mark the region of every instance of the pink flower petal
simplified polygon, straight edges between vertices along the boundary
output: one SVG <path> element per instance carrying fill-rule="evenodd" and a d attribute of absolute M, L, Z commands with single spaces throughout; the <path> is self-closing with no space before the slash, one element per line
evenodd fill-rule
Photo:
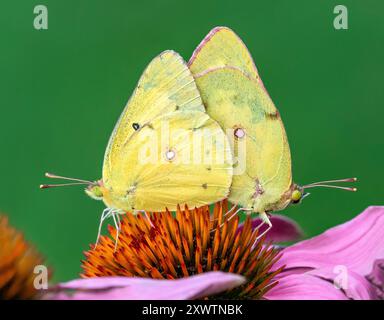
<path fill-rule="evenodd" d="M 287 276 L 279 278 L 279 284 L 266 293 L 265 298 L 271 300 L 346 300 L 348 299 L 342 290 L 336 289 L 333 284 L 318 277 L 307 273 L 302 274 L 291 274 Z"/>
<path fill-rule="evenodd" d="M 372 285 L 375 290 L 377 297 L 384 300 L 384 259 L 378 259 L 380 260 L 376 260 L 373 266 L 371 273 L 366 277 L 367 279 Z"/>
<path fill-rule="evenodd" d="M 99 277 L 84 279 L 78 279 L 58 285 L 51 296 L 47 296 L 48 299 L 63 300 L 172 300 L 195 299 L 201 298 L 212 295 L 231 289 L 244 283 L 246 278 L 236 274 L 220 272 L 209 272 L 193 276 L 175 280 L 159 280 L 143 278 L 119 277 Z"/>
<path fill-rule="evenodd" d="M 384 207 L 368 207 L 364 212 L 348 222 L 330 229 L 322 234 L 311 239 L 300 242 L 290 247 L 284 249 L 282 257 L 274 266 L 274 268 L 284 265 L 288 268 L 302 267 L 317 268 L 331 268 L 341 265 L 347 267 L 349 271 L 353 271 L 361 275 L 368 275 L 371 271 L 375 260 L 384 258 Z"/>
<path fill-rule="evenodd" d="M 291 299 L 314 300 L 321 300 L 325 299 L 340 300 L 350 299 L 359 300 L 367 300 L 376 299 L 377 295 L 369 282 L 362 276 L 341 266 L 333 270 L 325 269 L 316 269 L 308 271 L 308 269 L 298 268 L 291 269 L 278 275 L 275 279 L 278 283 L 266 296 L 267 299 L 281 299 L 286 300 Z M 314 288 L 308 288 L 312 286 Z"/>
<path fill-rule="evenodd" d="M 299 239 L 303 236 L 303 232 L 299 225 L 293 220 L 283 215 L 274 214 L 269 218 L 272 224 L 272 228 L 266 234 L 266 241 L 271 241 L 274 243 L 290 241 L 295 241 Z M 261 218 L 256 218 L 252 220 L 252 228 L 257 227 L 261 222 Z M 267 229 L 267 225 L 262 225 L 259 230 L 259 235 Z M 243 229 L 243 224 L 240 224 L 238 230 L 239 231 Z"/>
<path fill-rule="evenodd" d="M 378 298 L 375 291 L 371 285 L 365 277 L 354 272 L 345 267 L 340 265 L 341 266 L 336 266 L 333 270 L 327 269 L 316 269 L 307 273 L 313 275 L 314 275 L 332 283 L 333 283 L 336 288 L 340 288 L 337 290 L 342 290 L 348 298 L 356 300 L 370 300 Z"/>

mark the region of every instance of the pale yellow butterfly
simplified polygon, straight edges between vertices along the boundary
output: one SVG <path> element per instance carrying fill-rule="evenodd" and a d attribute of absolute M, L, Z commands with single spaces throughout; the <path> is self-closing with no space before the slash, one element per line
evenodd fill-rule
<path fill-rule="evenodd" d="M 355 178 L 326 181 L 300 186 L 292 182 L 290 149 L 285 129 L 279 113 L 267 92 L 262 82 L 249 51 L 241 40 L 231 29 L 224 27 L 217 27 L 210 32 L 195 50 L 188 64 L 195 78 L 208 114 L 214 119 L 218 121 L 224 130 L 232 129 L 235 140 L 233 147 L 233 153 L 238 165 L 244 160 L 243 170 L 234 171 L 233 180 L 229 196 L 229 200 L 240 207 L 233 216 L 241 210 L 258 213 L 263 221 L 269 225 L 268 231 L 271 226 L 267 213 L 284 209 L 290 204 L 299 202 L 309 193 L 304 193 L 304 189 L 321 186 L 337 188 L 353 191 L 357 189 L 352 188 L 328 185 L 327 183 L 356 181 Z M 245 145 L 244 149 L 239 148 L 241 144 Z"/>
<path fill-rule="evenodd" d="M 107 208 L 102 214 L 100 226 L 107 217 L 113 217 L 117 226 L 120 213 L 130 212 L 176 210 L 179 204 L 191 207 L 198 207 L 216 202 L 227 197 L 232 179 L 233 166 L 231 149 L 227 137 L 217 122 L 209 117 L 205 110 L 193 77 L 184 60 L 174 51 L 165 51 L 155 58 L 147 67 L 113 131 L 105 153 L 102 179 L 95 182 L 47 174 L 48 177 L 74 180 L 73 184 L 89 184 L 85 192 L 94 199 L 103 200 Z M 42 189 L 58 185 L 41 185 Z"/>

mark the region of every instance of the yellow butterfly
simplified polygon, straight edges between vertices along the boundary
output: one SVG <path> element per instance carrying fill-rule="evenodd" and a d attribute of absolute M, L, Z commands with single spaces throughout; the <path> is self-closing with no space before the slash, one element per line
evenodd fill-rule
<path fill-rule="evenodd" d="M 103 200 L 107 207 L 102 214 L 100 226 L 107 217 L 113 217 L 115 224 L 119 225 L 119 214 L 128 212 L 153 211 L 176 210 L 179 203 L 192 207 L 199 207 L 227 198 L 232 180 L 233 166 L 231 148 L 227 137 L 217 122 L 209 117 L 204 107 L 193 77 L 184 60 L 174 51 L 164 51 L 149 64 L 141 77 L 135 90 L 119 119 L 111 136 L 105 154 L 101 180 L 95 182 L 47 174 L 47 177 L 65 179 L 75 181 L 64 185 L 87 184 L 86 193 L 94 199 Z M 41 185 L 42 188 L 62 185 Z"/>
<path fill-rule="evenodd" d="M 235 140 L 233 147 L 233 153 L 238 162 L 245 161 L 245 169 L 240 171 L 235 169 L 230 193 L 229 200 L 240 207 L 233 216 L 241 210 L 258 213 L 264 223 L 268 224 L 267 232 L 271 226 L 267 213 L 284 209 L 291 203 L 299 203 L 307 194 L 303 190 L 308 188 L 324 186 L 354 191 L 357 189 L 329 185 L 326 183 L 356 181 L 354 178 L 319 182 L 303 186 L 299 186 L 292 181 L 290 148 L 282 120 L 279 113 L 267 92 L 262 82 L 252 58 L 246 47 L 239 37 L 231 29 L 224 27 L 217 27 L 210 32 L 195 50 L 188 64 L 195 78 L 208 114 L 214 119 L 218 121 L 224 130 L 232 129 Z M 246 147 L 244 152 L 239 151 L 239 143 L 244 143 Z"/>

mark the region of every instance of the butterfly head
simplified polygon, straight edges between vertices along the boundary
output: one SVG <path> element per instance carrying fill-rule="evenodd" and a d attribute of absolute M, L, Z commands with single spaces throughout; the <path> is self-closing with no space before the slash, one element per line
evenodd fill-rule
<path fill-rule="evenodd" d="M 294 185 L 294 187 L 291 192 L 290 197 L 290 204 L 297 204 L 301 203 L 302 200 L 309 195 L 311 194 L 309 193 L 304 191 L 304 187 L 298 185 Z"/>
<path fill-rule="evenodd" d="M 331 180 L 317 182 L 301 186 L 294 184 L 290 190 L 289 196 L 290 198 L 290 204 L 297 204 L 301 203 L 301 201 L 311 193 L 307 192 L 306 193 L 306 189 L 317 187 L 321 187 L 330 188 L 340 189 L 348 191 L 357 191 L 357 189 L 353 187 L 347 187 L 335 185 L 332 183 L 352 182 L 356 182 L 358 178 L 349 178 L 345 179 Z"/>
<path fill-rule="evenodd" d="M 85 193 L 90 197 L 93 199 L 98 200 L 103 200 L 105 191 L 103 186 L 102 185 L 102 181 L 100 180 L 88 185 L 85 189 Z"/>
<path fill-rule="evenodd" d="M 302 203 L 301 202 L 302 200 L 310 194 L 304 191 L 304 187 L 301 186 L 296 184 L 292 184 L 288 191 L 287 191 L 281 196 L 280 200 L 275 203 L 270 207 L 267 209 L 270 211 L 279 211 L 283 210 L 289 206 L 289 205 Z"/>
<path fill-rule="evenodd" d="M 85 189 L 86 194 L 92 198 L 96 200 L 103 200 L 105 195 L 105 188 L 104 188 L 101 180 L 96 181 L 92 181 L 74 178 L 64 177 L 49 173 L 46 173 L 45 176 L 49 178 L 59 179 L 64 180 L 70 181 L 69 183 L 57 184 L 46 184 L 40 185 L 40 188 L 43 189 L 57 187 L 69 186 L 80 185 L 88 185 Z"/>

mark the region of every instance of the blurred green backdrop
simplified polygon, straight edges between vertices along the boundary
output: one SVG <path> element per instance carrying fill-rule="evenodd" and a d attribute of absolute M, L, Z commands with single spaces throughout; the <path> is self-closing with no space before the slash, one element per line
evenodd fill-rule
<path fill-rule="evenodd" d="M 174 49 L 188 59 L 196 46 L 212 27 L 223 24 L 234 29 L 246 43 L 255 59 L 264 83 L 282 115 L 290 140 L 295 180 L 301 184 L 323 179 L 357 176 L 359 190 L 356 194 L 334 190 L 317 190 L 300 206 L 290 208 L 284 212 L 297 220 L 310 237 L 330 227 L 348 220 L 370 205 L 383 203 L 383 142 L 384 92 L 383 88 L 384 4 L 378 1 L 341 1 L 349 9 L 349 29 L 336 31 L 333 26 L 333 9 L 340 1 L 243 1 L 213 1 L 199 0 L 184 2 L 179 0 L 147 1 L 97 1 L 93 0 L 71 1 L 2 1 L 0 59 L 1 138 L 0 143 L 0 210 L 10 216 L 11 223 L 18 227 L 45 255 L 55 271 L 55 280 L 66 280 L 78 276 L 82 253 L 95 238 L 103 203 L 90 200 L 79 187 L 42 191 L 37 187 L 46 180 L 43 175 L 45 171 L 88 179 L 100 179 L 103 154 L 112 129 L 145 66 L 152 58 L 165 49 Z M 49 12 L 49 29 L 37 31 L 33 27 L 33 7 L 38 4 L 47 5 Z"/>

